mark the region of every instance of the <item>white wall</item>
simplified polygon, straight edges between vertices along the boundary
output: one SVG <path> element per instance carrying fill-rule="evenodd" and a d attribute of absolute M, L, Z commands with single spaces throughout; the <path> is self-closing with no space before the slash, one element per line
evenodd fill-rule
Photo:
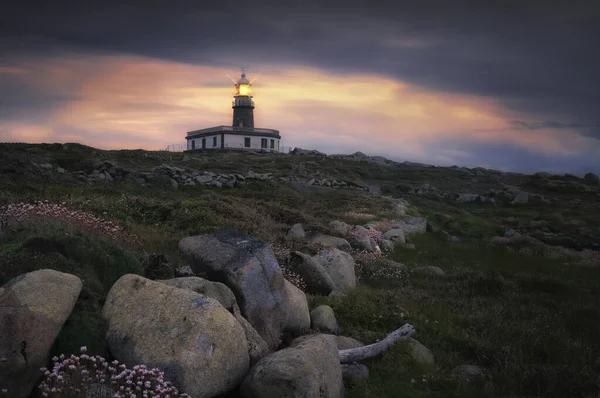
<path fill-rule="evenodd" d="M 246 136 L 226 134 L 224 136 L 225 145 L 225 149 L 246 149 L 261 150 L 261 140 L 263 137 L 257 136 L 249 136 L 252 145 L 249 148 L 244 146 Z M 206 149 L 221 149 L 221 136 L 220 135 L 206 137 Z M 195 149 L 202 149 L 202 138 L 195 138 L 195 139 L 187 141 L 187 149 L 192 150 L 192 141 L 195 141 Z M 279 151 L 280 140 L 264 136 L 267 140 L 267 146 L 266 150 L 271 150 L 271 139 L 274 139 L 274 151 Z M 217 137 L 217 146 L 213 148 L 213 137 Z"/>

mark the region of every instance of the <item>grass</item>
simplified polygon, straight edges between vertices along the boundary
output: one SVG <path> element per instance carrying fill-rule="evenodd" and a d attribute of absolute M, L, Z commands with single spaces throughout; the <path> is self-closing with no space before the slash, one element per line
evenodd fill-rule
<path fill-rule="evenodd" d="M 415 338 L 431 350 L 437 360 L 435 369 L 421 367 L 411 359 L 405 344 L 397 344 L 378 357 L 365 362 L 372 372 L 367 382 L 347 389 L 348 397 L 462 397 L 507 396 L 592 397 L 599 395 L 600 347 L 596 339 L 600 328 L 600 279 L 597 268 L 577 266 L 575 257 L 550 258 L 542 247 L 502 246 L 487 244 L 487 238 L 502 234 L 507 227 L 530 232 L 541 229 L 564 233 L 559 239 L 599 239 L 600 202 L 592 196 L 582 196 L 582 205 L 574 208 L 568 200 L 522 206 L 456 203 L 413 196 L 405 187 L 429 183 L 441 187 L 470 183 L 468 176 L 449 169 L 375 165 L 347 160 L 226 153 L 188 154 L 136 151 L 102 151 L 76 144 L 27 145 L 23 144 L 1 145 L 0 170 L 23 159 L 56 165 L 75 171 L 106 159 L 133 170 L 148 170 L 163 163 L 217 172 L 272 172 L 276 175 L 313 175 L 318 171 L 328 177 L 365 182 L 379 181 L 389 194 L 401 192 L 435 228 L 435 232 L 408 237 L 417 249 L 397 248 L 388 258 L 406 264 L 408 272 L 393 272 L 381 262 L 359 264 L 360 285 L 341 302 L 324 297 L 309 297 L 310 307 L 329 303 L 334 309 L 343 334 L 370 344 L 408 321 L 418 329 Z M 308 230 L 327 232 L 330 220 L 362 224 L 371 219 L 360 214 L 373 214 L 375 219 L 396 219 L 386 198 L 370 196 L 356 190 L 304 189 L 291 185 L 260 183 L 228 189 L 180 186 L 176 191 L 166 186 L 141 187 L 129 182 L 85 184 L 56 175 L 4 178 L 0 172 L 0 204 L 46 200 L 120 223 L 128 233 L 137 235 L 141 244 L 133 247 L 65 225 L 51 222 L 32 224 L 6 232 L 0 242 L 0 285 L 21 273 L 47 267 L 77 275 L 84 280 L 83 292 L 52 351 L 77 354 L 80 346 L 87 345 L 91 352 L 107 355 L 103 339 L 106 328 L 100 312 L 108 289 L 119 276 L 129 272 L 144 274 L 142 259 L 149 253 L 164 254 L 173 264 L 181 263 L 176 244 L 183 237 L 224 228 L 246 232 L 278 247 L 303 248 L 302 244 L 284 241 L 285 232 L 298 221 Z M 462 383 L 450 377 L 452 368 L 467 363 L 481 366 L 487 375 L 480 383 Z M 434 278 L 410 273 L 416 266 L 437 265 L 447 273 L 446 278 Z M 440 228 L 460 238 L 459 243 L 450 243 Z M 530 177 L 509 176 L 511 186 Z"/>

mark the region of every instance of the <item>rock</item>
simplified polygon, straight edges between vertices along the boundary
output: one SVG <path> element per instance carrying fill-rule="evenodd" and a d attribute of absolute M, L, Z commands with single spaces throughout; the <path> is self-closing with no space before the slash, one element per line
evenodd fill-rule
<path fill-rule="evenodd" d="M 311 243 L 318 245 L 325 248 L 336 248 L 345 251 L 351 251 L 351 246 L 347 240 L 342 238 L 335 237 L 319 233 L 313 236 L 310 240 Z"/>
<path fill-rule="evenodd" d="M 169 263 L 165 256 L 161 254 L 150 254 L 145 258 L 143 262 L 144 272 L 144 277 L 151 279 L 170 279 L 174 277 L 174 269 Z"/>
<path fill-rule="evenodd" d="M 61 167 L 57 167 L 56 170 L 58 173 L 63 174 L 67 171 L 65 169 Z"/>
<path fill-rule="evenodd" d="M 337 334 L 339 330 L 339 327 L 336 320 L 334 312 L 332 308 L 326 305 L 321 305 L 314 309 L 310 312 L 311 324 L 312 329 L 320 331 L 324 333 Z"/>
<path fill-rule="evenodd" d="M 463 364 L 452 369 L 451 374 L 453 377 L 461 379 L 464 381 L 468 382 L 483 378 L 484 374 L 481 368 L 475 365 Z"/>
<path fill-rule="evenodd" d="M 467 193 L 462 193 L 460 194 L 459 194 L 456 200 L 457 203 L 471 203 L 477 201 L 479 198 L 479 194 Z"/>
<path fill-rule="evenodd" d="M 405 237 L 415 234 L 422 234 L 426 233 L 427 229 L 427 219 L 423 217 L 415 217 L 408 219 L 399 221 L 392 223 L 392 228 L 397 229 L 403 229 Z"/>
<path fill-rule="evenodd" d="M 335 220 L 329 223 L 329 228 L 339 234 L 346 237 L 349 231 L 352 227 L 348 224 L 344 222 Z"/>
<path fill-rule="evenodd" d="M 288 319 L 284 329 L 285 332 L 294 333 L 309 329 L 311 325 L 310 313 L 306 296 L 304 292 L 288 281 L 286 279 L 285 284 L 285 290 L 287 298 L 285 303 L 288 303 Z"/>
<path fill-rule="evenodd" d="M 194 178 L 195 183 L 196 182 L 202 184 L 207 184 L 212 182 L 213 180 L 213 176 L 211 175 L 200 175 Z"/>
<path fill-rule="evenodd" d="M 249 372 L 244 379 L 240 387 L 241 397 L 248 398 L 296 397 L 311 398 L 343 398 L 344 390 L 341 367 L 339 362 L 338 351 L 333 337 L 322 335 L 312 335 L 310 336 L 303 336 L 293 341 L 290 347 L 278 351 L 259 361 Z"/>
<path fill-rule="evenodd" d="M 369 375 L 369 371 L 368 367 L 362 364 L 354 362 L 356 363 L 345 364 L 341 364 L 342 373 L 342 377 L 345 383 L 349 385 L 356 385 L 364 382 L 368 379 Z"/>
<path fill-rule="evenodd" d="M 336 285 L 331 277 L 319 262 L 308 255 L 297 251 L 290 253 L 289 267 L 295 272 L 302 277 L 306 284 L 306 291 L 309 293 L 323 295 L 327 295 L 335 290 Z"/>
<path fill-rule="evenodd" d="M 546 172 L 537 172 L 533 175 L 536 177 L 542 179 L 547 179 L 553 176 L 551 175 L 553 174 Z"/>
<path fill-rule="evenodd" d="M 301 155 L 307 156 L 305 155 L 312 156 L 327 156 L 326 154 L 316 150 L 312 150 L 304 149 L 297 147 L 296 147 L 291 151 L 289 152 L 290 154 L 295 155 Z"/>
<path fill-rule="evenodd" d="M 251 367 L 261 359 L 267 356 L 270 352 L 269 348 L 267 344 L 264 340 L 246 319 L 241 315 L 241 314 L 237 313 L 233 315 L 242 327 L 247 341 L 248 354 L 250 362 Z"/>
<path fill-rule="evenodd" d="M 599 176 L 597 174 L 593 173 L 590 172 L 590 173 L 585 174 L 584 179 L 589 182 L 594 183 L 598 183 L 600 180 Z"/>
<path fill-rule="evenodd" d="M 406 341 L 409 346 L 411 358 L 420 365 L 427 367 L 434 366 L 435 364 L 434 356 L 429 349 L 413 338 L 406 339 Z"/>
<path fill-rule="evenodd" d="M 191 268 L 187 265 L 184 266 L 175 268 L 174 273 L 174 277 L 178 278 L 183 277 L 195 276 L 195 275 Z"/>
<path fill-rule="evenodd" d="M 404 249 L 415 250 L 416 248 L 416 246 L 414 244 L 408 243 L 404 243 L 406 244 L 402 244 L 401 247 L 406 248 Z"/>
<path fill-rule="evenodd" d="M 8 396 L 18 398 L 27 398 L 42 375 L 40 368 L 47 365 L 51 348 L 63 325 L 70 315 L 82 288 L 82 281 L 76 276 L 48 269 L 42 269 L 17 276 L 0 288 L 0 358 L 5 358 L 0 363 L 0 388 L 7 389 Z"/>
<path fill-rule="evenodd" d="M 232 291 L 225 285 L 219 282 L 214 282 L 195 276 L 183 277 L 165 280 L 156 280 L 159 282 L 182 289 L 186 289 L 198 293 L 216 300 L 226 309 L 233 314 L 240 314 L 240 310 L 237 304 L 236 299 Z"/>
<path fill-rule="evenodd" d="M 379 243 L 379 247 L 380 247 L 382 251 L 387 252 L 393 251 L 394 247 L 394 243 L 391 241 L 387 239 L 381 239 Z"/>
<path fill-rule="evenodd" d="M 512 199 L 511 204 L 527 204 L 529 200 L 529 196 L 527 193 L 523 192 L 518 192 L 520 193 L 517 193 L 513 200 Z"/>
<path fill-rule="evenodd" d="M 343 336 L 335 336 L 336 338 L 337 346 L 338 350 L 352 349 L 353 348 L 363 347 L 364 345 L 363 343 L 355 339 L 349 337 Z"/>
<path fill-rule="evenodd" d="M 288 319 L 287 309 L 288 305 L 285 301 L 283 273 L 271 248 L 266 242 L 253 238 L 248 235 L 231 231 L 219 231 L 214 233 L 183 238 L 179 243 L 179 249 L 188 261 L 190 266 L 195 273 L 206 272 L 208 279 L 221 282 L 228 286 L 234 293 L 242 314 L 247 319 L 266 342 L 272 351 L 279 346 L 283 330 Z"/>
<path fill-rule="evenodd" d="M 51 164 L 47 163 L 42 163 L 44 164 L 39 164 L 39 167 L 43 169 L 50 170 L 54 167 Z"/>
<path fill-rule="evenodd" d="M 334 284 L 334 290 L 335 290 L 345 293 L 356 286 L 355 266 L 355 262 L 353 258 L 349 253 L 336 249 L 327 249 L 325 250 L 321 250 L 313 259 L 318 262 L 330 277 Z"/>
<path fill-rule="evenodd" d="M 376 252 L 381 250 L 377 243 L 372 237 L 368 236 L 357 236 L 350 238 L 350 242 L 353 247 L 358 250 L 369 252 L 371 253 Z"/>
<path fill-rule="evenodd" d="M 292 227 L 288 232 L 286 236 L 287 239 L 301 239 L 306 237 L 306 234 L 302 226 L 302 224 L 298 223 L 292 226 Z"/>
<path fill-rule="evenodd" d="M 106 339 L 112 354 L 121 362 L 130 367 L 143 363 L 150 368 L 157 367 L 165 372 L 165 379 L 169 380 L 181 391 L 195 397 L 212 397 L 232 390 L 238 385 L 249 368 L 248 344 L 242 326 L 218 301 L 187 289 L 182 289 L 127 273 L 119 279 L 109 291 L 103 311 L 108 324 Z"/>
<path fill-rule="evenodd" d="M 173 189 L 177 189 L 179 185 L 179 184 L 175 179 L 171 178 L 169 180 L 170 185 Z"/>
<path fill-rule="evenodd" d="M 446 276 L 446 274 L 443 270 L 438 267 L 434 266 L 421 266 L 423 267 L 418 267 L 413 270 L 413 273 L 430 276 L 437 277 L 442 277 Z"/>
<path fill-rule="evenodd" d="M 399 243 L 404 244 L 402 243 L 406 243 L 404 231 L 403 229 L 394 228 L 396 229 L 391 229 L 384 233 L 383 235 L 383 239 L 388 240 L 394 243 L 394 244 Z"/>

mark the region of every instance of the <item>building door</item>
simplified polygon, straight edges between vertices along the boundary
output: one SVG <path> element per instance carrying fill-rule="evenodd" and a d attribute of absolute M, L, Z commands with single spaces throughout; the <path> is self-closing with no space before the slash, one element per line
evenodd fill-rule
<path fill-rule="evenodd" d="M 206 138 L 202 138 L 202 149 L 205 149 L 206 147 Z"/>
<path fill-rule="evenodd" d="M 192 140 L 191 143 L 191 148 L 192 150 L 195 149 L 195 140 Z"/>
<path fill-rule="evenodd" d="M 268 139 L 264 138 L 262 139 L 261 140 L 261 148 L 266 149 L 267 147 L 267 140 Z"/>

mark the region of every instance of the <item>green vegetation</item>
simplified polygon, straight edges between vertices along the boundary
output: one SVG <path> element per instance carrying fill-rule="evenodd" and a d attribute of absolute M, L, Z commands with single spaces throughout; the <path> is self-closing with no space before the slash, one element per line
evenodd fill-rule
<path fill-rule="evenodd" d="M 578 206 L 573 206 L 573 193 L 552 193 L 527 176 L 507 175 L 506 184 L 529 186 L 546 195 L 558 195 L 553 204 L 537 203 L 523 206 L 470 203 L 459 205 L 447 199 L 430 199 L 413 195 L 410 189 L 428 183 L 447 190 L 470 183 L 470 178 L 452 169 L 379 165 L 343 159 L 242 154 L 238 153 L 181 154 L 139 151 L 102 151 L 76 144 L 26 145 L 0 145 L 0 170 L 16 169 L 25 161 L 48 162 L 71 171 L 89 171 L 97 161 L 110 160 L 129 170 L 149 170 L 161 164 L 219 172 L 242 173 L 250 170 L 288 176 L 321 174 L 333 178 L 380 184 L 384 192 L 405 197 L 430 223 L 433 232 L 410 238 L 416 249 L 399 247 L 387 257 L 407 265 L 408 272 L 388 273 L 382 261 L 360 263 L 360 285 L 343 300 L 309 296 L 311 307 L 324 303 L 333 306 L 343 334 L 371 344 L 408 321 L 418 329 L 414 337 L 432 351 L 436 360 L 435 368 L 422 368 L 409 357 L 405 343 L 395 345 L 379 357 L 365 361 L 371 372 L 368 382 L 347 389 L 348 397 L 461 397 L 506 396 L 591 397 L 599 395 L 600 347 L 597 336 L 600 331 L 600 268 L 581 266 L 577 255 L 549 255 L 549 247 L 524 244 L 492 245 L 487 240 L 511 228 L 541 236 L 548 243 L 598 242 L 600 234 L 600 195 L 582 195 Z M 91 229 L 47 219 L 16 224 L 0 234 L 0 285 L 22 273 L 46 267 L 78 275 L 85 284 L 73 314 L 61 332 L 52 352 L 76 353 L 83 344 L 93 353 L 106 354 L 103 339 L 105 327 L 100 311 L 111 283 L 125 273 L 144 274 L 143 262 L 148 254 L 163 254 L 173 266 L 183 264 L 176 249 L 179 239 L 224 228 L 245 232 L 265 240 L 275 247 L 298 248 L 283 239 L 287 230 L 298 221 L 311 231 L 328 231 L 327 225 L 333 219 L 362 224 L 369 220 L 395 218 L 386 199 L 353 190 L 310 189 L 291 184 L 257 183 L 228 189 L 181 185 L 176 190 L 166 186 L 141 187 L 133 182 L 85 184 L 61 175 L 46 178 L 0 172 L 0 205 L 46 200 L 117 223 L 125 235 L 138 237 L 135 241 L 118 239 Z M 450 377 L 452 368 L 465 363 L 479 365 L 487 374 L 480 382 L 462 383 Z M 409 272 L 417 266 L 438 266 L 448 275 L 439 279 Z M 501 185 L 490 178 L 479 177 L 486 187 Z M 452 243 L 441 229 L 460 239 Z M 547 233 L 565 232 L 553 238 Z"/>

